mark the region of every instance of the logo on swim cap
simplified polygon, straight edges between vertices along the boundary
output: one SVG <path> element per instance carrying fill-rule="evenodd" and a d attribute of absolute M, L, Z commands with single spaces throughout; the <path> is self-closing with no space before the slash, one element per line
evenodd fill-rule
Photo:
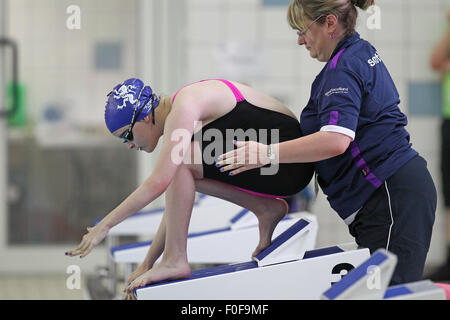
<path fill-rule="evenodd" d="M 140 121 L 159 105 L 158 97 L 154 94 L 149 86 L 144 86 L 144 83 L 140 79 L 132 78 L 125 81 L 121 84 L 116 85 L 108 96 L 108 100 L 105 107 L 105 122 L 110 132 L 112 133 L 121 128 L 130 124 L 135 109 L 136 107 L 139 112 L 141 105 L 143 108 L 136 121 Z"/>
<path fill-rule="evenodd" d="M 138 100 L 133 98 L 136 93 L 137 86 L 131 85 L 127 85 L 123 84 L 118 90 L 116 89 L 112 92 L 114 92 L 114 97 L 115 99 L 120 101 L 121 99 L 121 103 L 117 103 L 117 109 L 121 109 L 125 107 L 127 102 L 129 101 L 133 106 L 136 102 Z"/>

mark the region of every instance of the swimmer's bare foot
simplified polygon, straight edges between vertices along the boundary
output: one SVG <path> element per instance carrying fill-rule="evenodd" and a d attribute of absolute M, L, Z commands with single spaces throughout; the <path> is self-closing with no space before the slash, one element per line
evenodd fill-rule
<path fill-rule="evenodd" d="M 289 205 L 284 199 L 278 198 L 276 203 L 272 202 L 270 206 L 266 208 L 257 214 L 255 213 L 257 217 L 259 222 L 259 226 L 260 240 L 258 245 L 255 250 L 252 254 L 252 258 L 257 255 L 271 244 L 272 238 L 273 233 L 279 221 L 282 220 L 289 210 Z"/>
<path fill-rule="evenodd" d="M 127 277 L 126 282 L 129 286 L 133 281 L 146 272 L 151 269 L 151 266 L 150 266 L 144 261 Z M 125 300 L 135 300 L 136 298 L 134 294 L 134 292 L 129 293 L 124 290 L 125 294 L 123 298 Z"/>
<path fill-rule="evenodd" d="M 137 300 L 135 295 L 134 292 L 129 293 L 127 292 L 123 298 L 123 300 Z"/>
<path fill-rule="evenodd" d="M 132 293 L 134 289 L 145 286 L 145 285 L 165 280 L 173 280 L 187 278 L 190 276 L 191 271 L 188 263 L 183 263 L 175 264 L 171 265 L 163 261 L 158 264 L 138 277 L 132 282 L 128 286 L 125 290 L 128 293 Z"/>
<path fill-rule="evenodd" d="M 140 276 L 146 272 L 151 269 L 151 266 L 143 262 L 128 276 L 126 280 L 127 284 L 129 284 L 131 283 Z"/>

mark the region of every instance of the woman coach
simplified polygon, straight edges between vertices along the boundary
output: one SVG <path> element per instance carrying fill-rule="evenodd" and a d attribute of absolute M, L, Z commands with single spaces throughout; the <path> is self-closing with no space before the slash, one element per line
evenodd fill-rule
<path fill-rule="evenodd" d="M 399 109 L 399 96 L 394 83 L 382 59 L 382 55 L 355 31 L 358 7 L 364 10 L 373 4 L 373 0 L 291 0 L 287 15 L 290 26 L 298 32 L 298 44 L 305 47 L 313 58 L 326 63 L 312 85 L 311 96 L 300 117 L 300 124 L 304 137 L 271 145 L 254 142 L 236 142 L 238 149 L 222 154 L 217 164 L 234 175 L 273 162 L 283 163 L 314 162 L 318 182 L 332 207 L 347 224 L 357 243 L 373 252 L 379 248 L 385 248 L 397 255 L 398 261 L 390 285 L 421 280 L 425 262 L 430 243 L 435 214 L 437 198 L 435 187 L 424 160 L 411 146 L 409 134 L 405 128 L 408 119 Z M 259 156 L 258 163 L 249 163 L 248 159 L 255 159 L 255 152 Z"/>

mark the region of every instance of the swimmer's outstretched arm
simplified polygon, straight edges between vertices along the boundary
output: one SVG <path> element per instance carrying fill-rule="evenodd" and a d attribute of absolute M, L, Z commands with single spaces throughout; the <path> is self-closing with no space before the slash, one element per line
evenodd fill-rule
<path fill-rule="evenodd" d="M 106 216 L 94 227 L 88 228 L 88 233 L 84 235 L 80 244 L 76 249 L 66 252 L 66 255 L 83 257 L 90 253 L 90 251 L 104 239 L 111 228 L 146 206 L 160 196 L 169 186 L 190 145 L 194 127 L 200 118 L 200 109 L 193 107 L 197 101 L 184 98 L 183 104 L 175 102 L 169 115 L 167 116 L 164 129 L 163 145 L 154 170 L 151 176 L 118 206 Z"/>
<path fill-rule="evenodd" d="M 94 227 L 87 228 L 88 233 L 83 236 L 80 244 L 76 249 L 66 252 L 66 255 L 83 257 L 90 253 L 90 251 L 104 239 L 111 228 L 141 209 L 158 197 L 163 193 L 165 189 L 163 184 L 156 177 L 153 180 L 154 174 L 153 174 L 117 207 L 106 216 Z"/>

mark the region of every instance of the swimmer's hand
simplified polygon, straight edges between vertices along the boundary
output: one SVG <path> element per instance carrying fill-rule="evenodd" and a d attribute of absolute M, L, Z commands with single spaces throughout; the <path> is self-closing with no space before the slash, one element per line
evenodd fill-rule
<path fill-rule="evenodd" d="M 267 155 L 268 145 L 263 144 L 255 141 L 235 141 L 234 143 L 237 147 L 237 149 L 230 151 L 219 156 L 216 162 L 216 167 L 219 167 L 221 172 L 229 172 L 229 175 L 234 175 L 252 169 L 261 167 L 270 163 L 270 159 Z"/>
<path fill-rule="evenodd" d="M 84 257 L 91 252 L 91 250 L 103 240 L 106 236 L 110 229 L 99 224 L 94 227 L 88 227 L 87 229 L 88 233 L 83 236 L 81 242 L 77 248 L 73 250 L 67 252 L 64 254 L 71 256 L 76 256 L 80 255 L 80 259 Z"/>

